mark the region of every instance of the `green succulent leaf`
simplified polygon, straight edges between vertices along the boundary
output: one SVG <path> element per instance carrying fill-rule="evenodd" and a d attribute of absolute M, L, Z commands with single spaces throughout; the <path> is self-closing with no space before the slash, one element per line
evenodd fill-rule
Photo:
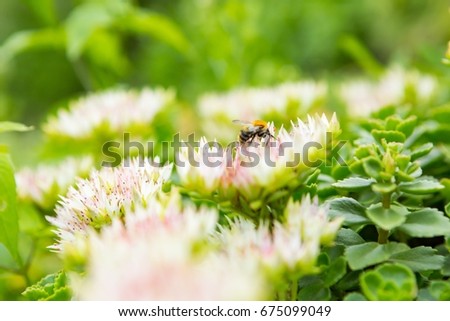
<path fill-rule="evenodd" d="M 340 257 L 335 260 L 331 262 L 331 263 L 325 270 L 322 274 L 323 276 L 324 285 L 328 287 L 329 287 L 337 283 L 346 273 L 347 267 L 347 263 L 344 257 Z"/>
<path fill-rule="evenodd" d="M 383 170 L 381 162 L 377 158 L 372 156 L 367 158 L 363 160 L 363 167 L 367 175 L 368 176 L 378 180 L 380 176 L 380 172 Z"/>
<path fill-rule="evenodd" d="M 384 194 L 389 194 L 395 191 L 397 187 L 397 185 L 393 183 L 377 183 L 372 185 L 372 190 L 377 193 Z"/>
<path fill-rule="evenodd" d="M 450 301 L 450 281 L 446 280 L 448 281 L 432 281 L 429 287 L 429 291 L 432 296 L 438 300 L 443 301 Z"/>
<path fill-rule="evenodd" d="M 364 272 L 361 276 L 361 287 L 362 291 L 367 298 L 372 301 L 395 301 L 412 300 L 417 296 L 418 290 L 416 279 L 413 272 L 406 266 L 399 264 L 392 264 L 388 263 L 378 267 L 372 271 Z"/>
<path fill-rule="evenodd" d="M 371 132 L 374 138 L 381 144 L 383 140 L 386 140 L 386 142 L 398 142 L 402 143 L 405 142 L 406 138 L 405 134 L 399 131 L 393 130 L 377 130 L 375 129 L 371 131 Z"/>
<path fill-rule="evenodd" d="M 406 220 L 398 229 L 403 232 L 410 236 L 415 237 L 432 237 L 444 235 L 450 235 L 450 219 L 444 216 L 444 214 L 438 210 L 433 208 L 425 208 L 418 211 L 409 214 L 406 218 Z"/>
<path fill-rule="evenodd" d="M 376 182 L 372 179 L 366 179 L 355 177 L 351 177 L 353 178 L 349 178 L 342 180 L 341 180 L 336 183 L 332 184 L 332 186 L 338 189 L 340 189 L 350 191 L 359 191 L 369 187 Z"/>
<path fill-rule="evenodd" d="M 344 217 L 344 225 L 350 226 L 355 225 L 361 225 L 370 223 L 370 220 L 366 216 L 365 207 L 352 198 L 342 197 L 330 201 L 329 206 L 329 210 L 328 214 L 331 218 L 340 217 Z"/>
<path fill-rule="evenodd" d="M 394 253 L 391 256 L 389 260 L 393 262 L 401 263 L 407 266 L 413 270 L 417 272 L 431 270 L 437 270 L 441 269 L 444 263 L 444 257 L 437 254 L 437 250 L 430 247 L 421 246 L 419 247 L 413 248 L 405 251 Z"/>
<path fill-rule="evenodd" d="M 424 179 L 422 180 L 417 180 L 410 182 L 403 182 L 399 184 L 399 189 L 400 191 L 405 193 L 417 195 L 421 195 L 433 193 L 438 191 L 444 188 L 444 186 L 438 182 L 433 180 Z"/>
<path fill-rule="evenodd" d="M 71 292 L 67 284 L 67 279 L 65 273 L 61 271 L 57 273 L 48 275 L 42 279 L 37 283 L 27 288 L 22 294 L 26 299 L 36 301 L 63 301 L 71 299 Z"/>
<path fill-rule="evenodd" d="M 393 253 L 401 252 L 409 249 L 407 245 L 400 243 L 396 243 L 392 242 L 387 244 L 381 244 L 374 242 L 368 242 L 366 243 L 350 246 L 345 250 L 345 256 L 351 269 L 356 270 L 362 269 L 366 267 L 386 261 L 390 258 Z"/>
<path fill-rule="evenodd" d="M 365 241 L 359 234 L 354 231 L 350 229 L 345 228 L 341 228 L 337 233 L 336 236 L 335 243 L 339 245 L 342 245 L 347 246 L 361 244 L 365 242 Z"/>
<path fill-rule="evenodd" d="M 412 115 L 405 119 L 401 121 L 400 122 L 396 127 L 396 130 L 402 132 L 406 137 L 410 136 L 413 132 L 417 124 L 417 116 Z"/>
<path fill-rule="evenodd" d="M 367 217 L 374 223 L 381 228 L 386 230 L 390 230 L 403 224 L 406 219 L 406 215 L 408 215 L 408 211 L 405 207 L 398 205 L 393 205 L 389 208 L 384 208 L 381 203 L 379 203 L 370 206 L 366 211 Z"/>
<path fill-rule="evenodd" d="M 325 301 L 330 300 L 331 296 L 331 292 L 329 288 L 325 286 L 325 284 L 320 280 L 315 281 L 310 284 L 301 287 L 300 291 L 298 293 L 297 300 L 304 301 Z"/>
<path fill-rule="evenodd" d="M 415 149 L 411 152 L 411 161 L 414 161 L 430 153 L 433 148 L 434 145 L 431 143 L 427 143 Z"/>

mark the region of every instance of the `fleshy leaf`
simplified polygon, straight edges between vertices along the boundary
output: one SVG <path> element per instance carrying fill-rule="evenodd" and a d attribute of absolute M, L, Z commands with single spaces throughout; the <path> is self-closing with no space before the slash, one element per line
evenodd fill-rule
<path fill-rule="evenodd" d="M 342 180 L 341 180 L 336 183 L 332 184 L 332 186 L 338 189 L 346 190 L 351 191 L 359 191 L 369 187 L 375 182 L 373 179 L 366 179 L 355 177 L 351 177 L 353 178 L 349 178 Z"/>
<path fill-rule="evenodd" d="M 384 138 L 388 143 L 391 142 L 398 142 L 402 143 L 404 142 L 406 138 L 404 134 L 402 132 L 393 130 L 372 130 L 372 134 L 376 140 L 377 140 L 380 144 Z"/>
<path fill-rule="evenodd" d="M 450 301 L 450 281 L 446 280 L 448 281 L 432 281 L 429 287 L 429 291 L 432 296 L 438 300 L 443 301 Z"/>
<path fill-rule="evenodd" d="M 366 272 L 361 275 L 361 288 L 364 294 L 369 300 L 376 301 L 394 301 L 413 300 L 417 295 L 418 290 L 415 276 L 413 272 L 406 266 L 399 264 L 384 264 L 371 271 Z"/>
<path fill-rule="evenodd" d="M 392 204 L 390 208 L 384 208 L 381 203 L 372 205 L 368 208 L 366 212 L 368 217 L 378 226 L 386 230 L 392 229 L 401 225 L 405 222 L 408 211 L 405 207 L 400 206 Z"/>
<path fill-rule="evenodd" d="M 415 149 L 411 152 L 411 161 L 414 161 L 430 153 L 433 148 L 433 144 L 431 143 L 427 143 Z"/>
<path fill-rule="evenodd" d="M 379 263 L 386 261 L 390 258 L 393 253 L 404 251 L 409 249 L 407 245 L 400 243 L 396 243 L 392 242 L 387 244 L 381 244 L 374 242 L 369 242 L 361 244 L 350 246 L 345 250 L 345 256 L 351 269 L 356 270 L 360 269 Z"/>
<path fill-rule="evenodd" d="M 67 284 L 67 279 L 65 273 L 61 271 L 57 273 L 48 275 L 40 280 L 39 282 L 29 287 L 22 293 L 25 298 L 29 300 L 36 301 L 65 301 L 71 299 L 71 292 Z"/>
<path fill-rule="evenodd" d="M 350 226 L 353 225 L 359 225 L 366 224 L 370 223 L 365 213 L 365 207 L 352 198 L 342 197 L 330 201 L 329 211 L 328 214 L 331 218 L 340 217 L 344 217 L 344 225 Z"/>
<path fill-rule="evenodd" d="M 401 263 L 409 267 L 414 271 L 439 270 L 443 265 L 444 261 L 444 257 L 437 254 L 437 250 L 430 247 L 421 246 L 404 251 L 392 254 L 389 260 L 394 262 Z"/>
<path fill-rule="evenodd" d="M 347 264 L 346 261 L 344 257 L 340 257 L 335 260 L 331 262 L 331 263 L 323 273 L 323 279 L 325 286 L 329 287 L 337 283 L 346 273 L 347 268 Z"/>
<path fill-rule="evenodd" d="M 444 188 L 444 186 L 439 183 L 439 182 L 431 180 L 427 180 L 423 179 L 425 180 L 417 180 L 410 182 L 404 182 L 399 184 L 399 190 L 402 192 L 410 194 L 420 195 L 432 193 L 436 192 Z"/>
<path fill-rule="evenodd" d="M 403 232 L 410 236 L 417 237 L 432 237 L 444 235 L 450 235 L 450 220 L 442 214 L 443 213 L 433 208 L 425 208 L 418 211 L 412 213 L 407 216 L 405 221 L 398 229 Z"/>
<path fill-rule="evenodd" d="M 345 246 L 355 245 L 364 243 L 365 241 L 359 234 L 352 230 L 350 229 L 342 228 L 337 232 L 335 241 L 337 245 L 341 244 Z"/>

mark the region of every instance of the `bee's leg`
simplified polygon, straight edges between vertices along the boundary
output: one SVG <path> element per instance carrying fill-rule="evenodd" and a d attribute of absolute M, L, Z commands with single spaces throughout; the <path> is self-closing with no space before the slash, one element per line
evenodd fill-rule
<path fill-rule="evenodd" d="M 253 141 L 256 136 L 257 135 L 253 135 L 248 143 L 250 145 L 251 145 Z"/>

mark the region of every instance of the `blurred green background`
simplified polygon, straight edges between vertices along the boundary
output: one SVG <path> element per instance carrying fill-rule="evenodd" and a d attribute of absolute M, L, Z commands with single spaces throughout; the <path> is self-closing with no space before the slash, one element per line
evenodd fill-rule
<path fill-rule="evenodd" d="M 128 87 L 157 86 L 172 87 L 177 90 L 178 98 L 188 106 L 195 106 L 196 97 L 208 91 L 223 91 L 239 86 L 269 85 L 308 77 L 337 80 L 348 75 L 363 74 L 374 77 L 386 66 L 395 62 L 446 78 L 449 70 L 441 63 L 450 35 L 448 2 L 415 0 L 348 0 L 344 1 L 326 0 L 307 1 L 297 0 L 264 1 L 252 0 L 240 1 L 184 0 L 1 0 L 0 8 L 0 119 L 17 121 L 38 127 L 48 114 L 72 99 L 89 92 L 117 86 Z M 2 137 L 10 142 L 15 163 L 22 164 L 34 158 L 20 147 L 20 157 L 14 147 L 16 134 Z M 22 140 L 32 147 L 40 131 L 20 135 Z"/>

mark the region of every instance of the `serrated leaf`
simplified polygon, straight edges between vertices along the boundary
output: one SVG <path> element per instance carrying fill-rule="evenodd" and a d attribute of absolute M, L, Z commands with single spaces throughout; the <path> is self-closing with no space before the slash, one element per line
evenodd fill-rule
<path fill-rule="evenodd" d="M 345 246 L 348 246 L 360 244 L 364 243 L 365 241 L 359 234 L 352 230 L 350 229 L 342 228 L 337 232 L 335 240 L 336 244 L 341 244 Z"/>
<path fill-rule="evenodd" d="M 344 217 L 344 224 L 349 226 L 354 225 L 368 224 L 370 221 L 366 216 L 365 211 L 365 207 L 355 200 L 351 198 L 343 197 L 330 201 L 328 214 L 331 218 L 340 217 Z"/>
<path fill-rule="evenodd" d="M 416 279 L 413 272 L 406 266 L 399 264 L 384 264 L 371 271 L 365 272 L 360 276 L 362 293 L 370 300 L 375 301 L 385 301 L 387 300 L 392 301 L 413 300 L 417 295 L 418 289 Z"/>
<path fill-rule="evenodd" d="M 37 283 L 27 288 L 22 294 L 26 298 L 29 300 L 38 301 L 59 301 L 70 300 L 71 296 L 71 292 L 67 284 L 67 280 L 64 272 L 60 272 L 48 275 L 43 278 Z"/>
<path fill-rule="evenodd" d="M 369 187 L 375 182 L 373 179 L 366 179 L 354 177 L 350 178 L 349 178 L 342 180 L 341 180 L 336 183 L 332 184 L 332 186 L 338 189 L 340 189 L 350 191 L 359 191 Z"/>
<path fill-rule="evenodd" d="M 390 208 L 384 208 L 381 203 L 379 203 L 370 206 L 366 211 L 367 217 L 375 224 L 385 230 L 390 230 L 401 225 L 401 224 L 405 222 L 408 211 L 405 207 L 400 206 L 396 205 L 391 205 Z"/>
<path fill-rule="evenodd" d="M 392 254 L 389 260 L 393 262 L 401 263 L 409 267 L 414 271 L 439 270 L 443 265 L 444 261 L 444 257 L 436 254 L 437 252 L 436 250 L 430 247 L 421 246 L 404 251 Z"/>
<path fill-rule="evenodd" d="M 401 132 L 407 137 L 411 135 L 415 128 L 417 123 L 417 116 L 412 115 L 407 118 L 399 123 L 395 129 Z"/>
<path fill-rule="evenodd" d="M 10 252 L 13 258 L 20 263 L 20 259 L 18 251 L 18 234 L 19 230 L 17 210 L 16 187 L 12 162 L 8 154 L 2 153 L 0 151 L 0 241 Z"/>
<path fill-rule="evenodd" d="M 424 180 L 426 179 L 422 180 L 417 180 L 410 182 L 403 182 L 399 184 L 399 190 L 402 192 L 410 194 L 419 195 L 428 194 L 436 192 L 444 188 L 444 186 L 439 183 L 440 182 L 429 180 Z"/>
<path fill-rule="evenodd" d="M 388 130 L 376 130 L 376 129 L 371 131 L 372 134 L 375 139 L 380 143 L 381 143 L 383 139 L 387 142 L 398 142 L 403 143 L 406 139 L 405 135 L 401 132 L 400 131 Z"/>
<path fill-rule="evenodd" d="M 445 235 L 450 235 L 450 220 L 442 214 L 443 213 L 433 208 L 425 208 L 418 211 L 411 213 L 407 216 L 406 220 L 398 229 L 403 232 L 410 236 L 415 237 L 431 237 Z"/>
<path fill-rule="evenodd" d="M 413 150 L 410 155 L 411 157 L 411 161 L 414 161 L 420 158 L 429 154 L 432 150 L 434 145 L 431 143 L 427 143 Z"/>
<path fill-rule="evenodd" d="M 403 251 L 409 249 L 407 245 L 400 243 L 396 243 L 392 242 L 387 244 L 381 244 L 374 242 L 367 242 L 367 243 L 351 246 L 348 247 L 345 251 L 345 256 L 351 269 L 353 270 L 357 270 L 376 264 L 383 262 L 389 259 L 392 254 Z"/>

